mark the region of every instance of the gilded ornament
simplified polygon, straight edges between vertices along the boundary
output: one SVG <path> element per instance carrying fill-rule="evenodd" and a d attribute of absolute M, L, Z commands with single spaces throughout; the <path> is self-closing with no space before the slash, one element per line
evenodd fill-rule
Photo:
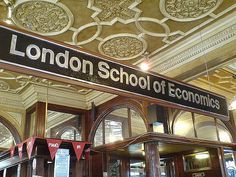
<path fill-rule="evenodd" d="M 50 2 L 42 1 L 27 1 L 20 4 L 19 4 L 14 8 L 13 17 L 14 22 L 19 26 L 43 35 L 54 35 L 59 34 L 65 31 L 72 25 L 73 17 L 71 13 L 66 7 L 61 4 L 55 4 Z"/>
<path fill-rule="evenodd" d="M 7 82 L 0 80 L 0 91 L 8 91 L 10 88 L 9 84 Z"/>
<path fill-rule="evenodd" d="M 111 21 L 116 18 L 119 18 L 125 20 L 131 19 L 135 17 L 136 12 L 130 9 L 129 6 L 134 3 L 134 0 L 98 0 L 94 0 L 94 5 L 95 7 L 100 9 L 101 10 L 99 14 L 96 16 L 102 21 Z"/>
<path fill-rule="evenodd" d="M 119 35 L 117 36 L 111 36 L 104 40 L 99 46 L 99 50 L 101 53 L 111 57 L 115 58 L 119 60 L 126 60 L 135 58 L 143 54 L 146 49 L 146 43 L 142 38 L 142 40 L 138 38 L 138 37 L 134 35 L 129 36 L 123 35 Z"/>
<path fill-rule="evenodd" d="M 179 21 L 190 21 L 202 18 L 210 14 L 211 13 L 221 4 L 222 0 L 160 0 L 160 9 L 163 14 L 168 17 L 174 20 Z"/>

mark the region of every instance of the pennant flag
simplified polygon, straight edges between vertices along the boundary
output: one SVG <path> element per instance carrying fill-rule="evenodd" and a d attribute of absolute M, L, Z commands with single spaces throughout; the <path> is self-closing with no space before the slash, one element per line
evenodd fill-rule
<path fill-rule="evenodd" d="M 48 147 L 50 154 L 52 160 L 53 160 L 56 154 L 57 150 L 58 150 L 60 145 L 62 142 L 62 140 L 54 139 L 46 139 L 48 146 Z"/>
<path fill-rule="evenodd" d="M 35 140 L 35 138 L 33 137 L 29 138 L 27 140 L 27 148 L 28 158 L 30 159 L 32 152 Z"/>
<path fill-rule="evenodd" d="M 10 149 L 10 158 L 12 158 L 14 156 L 15 148 L 13 145 Z"/>
<path fill-rule="evenodd" d="M 22 159 L 22 155 L 23 147 L 23 143 L 19 143 L 21 144 L 17 144 L 18 149 L 18 153 L 20 160 Z"/>
<path fill-rule="evenodd" d="M 82 154 L 84 149 L 84 147 L 86 143 L 84 142 L 72 142 L 73 147 L 78 161 L 79 160 L 80 160 Z"/>

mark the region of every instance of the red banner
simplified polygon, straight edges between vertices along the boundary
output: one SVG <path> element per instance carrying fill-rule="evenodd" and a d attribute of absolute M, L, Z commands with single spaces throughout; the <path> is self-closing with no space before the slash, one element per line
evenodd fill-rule
<path fill-rule="evenodd" d="M 22 155 L 23 147 L 23 143 L 19 143 L 21 144 L 17 144 L 18 149 L 18 153 L 20 160 L 22 159 Z"/>
<path fill-rule="evenodd" d="M 32 152 L 35 140 L 35 139 L 36 138 L 32 137 L 28 139 L 27 140 L 27 148 L 28 158 L 30 159 Z"/>
<path fill-rule="evenodd" d="M 84 149 L 84 147 L 86 143 L 84 142 L 72 142 L 73 147 L 78 161 L 79 160 L 80 160 L 82 154 Z"/>
<path fill-rule="evenodd" d="M 50 154 L 52 160 L 53 160 L 60 145 L 62 141 L 63 140 L 51 139 L 46 139 L 48 146 L 48 147 Z"/>
<path fill-rule="evenodd" d="M 12 158 L 14 155 L 15 147 L 13 145 L 10 149 L 10 157 Z"/>

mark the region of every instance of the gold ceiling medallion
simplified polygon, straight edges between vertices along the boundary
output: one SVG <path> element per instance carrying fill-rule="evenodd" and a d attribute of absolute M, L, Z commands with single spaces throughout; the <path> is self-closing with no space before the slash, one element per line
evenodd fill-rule
<path fill-rule="evenodd" d="M 207 16 L 217 9 L 222 2 L 222 0 L 160 0 L 160 9 L 163 14 L 164 15 L 169 18 L 176 21 L 193 21 Z"/>
<path fill-rule="evenodd" d="M 13 19 L 14 23 L 18 26 L 45 36 L 56 35 L 60 34 L 66 31 L 72 26 L 74 19 L 72 14 L 70 10 L 64 5 L 58 2 L 56 3 L 40 0 L 41 1 L 36 0 L 38 1 L 25 1 L 15 6 L 13 12 Z"/>
<path fill-rule="evenodd" d="M 114 23 L 118 21 L 122 23 L 126 24 L 132 21 L 139 16 L 141 12 L 140 10 L 136 8 L 137 5 L 143 1 L 141 0 L 94 0 L 89 0 L 88 3 L 88 8 L 89 8 L 95 11 L 95 12 L 91 17 L 97 21 L 105 22 L 110 23 Z"/>
<path fill-rule="evenodd" d="M 136 58 L 139 56 L 140 56 L 145 52 L 147 48 L 147 44 L 145 40 L 136 35 L 131 34 L 127 34 L 123 33 L 125 34 L 118 34 L 109 36 L 102 41 L 98 46 L 99 52 L 103 54 L 114 58 L 118 60 L 128 60 Z"/>

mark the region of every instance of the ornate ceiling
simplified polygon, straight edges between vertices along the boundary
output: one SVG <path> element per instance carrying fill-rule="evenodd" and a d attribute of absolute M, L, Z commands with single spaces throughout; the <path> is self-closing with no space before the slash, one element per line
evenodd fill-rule
<path fill-rule="evenodd" d="M 95 52 L 112 57 L 117 60 L 125 61 L 131 64 L 138 65 L 144 60 L 148 60 L 152 71 L 172 77 L 177 77 L 182 74 L 181 79 L 185 79 L 189 76 L 215 68 L 218 66 L 222 67 L 225 61 L 229 62 L 233 62 L 236 57 L 236 51 L 234 46 L 236 45 L 236 0 L 145 0 L 48 0 L 0 0 L 0 21 L 61 41 Z M 5 93 L 20 94 L 29 88 L 30 85 L 49 86 L 53 89 L 65 90 L 86 96 L 91 93 L 91 90 L 86 89 L 54 82 L 30 76 L 13 73 L 4 70 L 0 70 L 0 90 Z M 197 82 L 199 87 L 200 80 L 204 88 L 204 77 Z M 208 67 L 202 67 L 209 63 Z M 90 100 L 94 97 L 90 96 Z"/>
<path fill-rule="evenodd" d="M 4 0 L 1 4 L 0 11 L 2 12 L 0 16 L 1 19 L 17 26 L 40 34 L 55 39 L 112 57 L 118 60 L 127 60 L 134 65 L 140 63 L 147 54 L 154 68 L 158 62 L 155 56 L 170 48 L 179 42 L 190 37 L 192 35 L 196 34 L 204 36 L 200 31 L 213 23 L 218 21 L 226 16 L 231 14 L 235 11 L 236 5 L 236 1 L 210 0 L 151 0 L 144 2 L 144 0 L 90 0 L 86 1 L 78 0 Z"/>

